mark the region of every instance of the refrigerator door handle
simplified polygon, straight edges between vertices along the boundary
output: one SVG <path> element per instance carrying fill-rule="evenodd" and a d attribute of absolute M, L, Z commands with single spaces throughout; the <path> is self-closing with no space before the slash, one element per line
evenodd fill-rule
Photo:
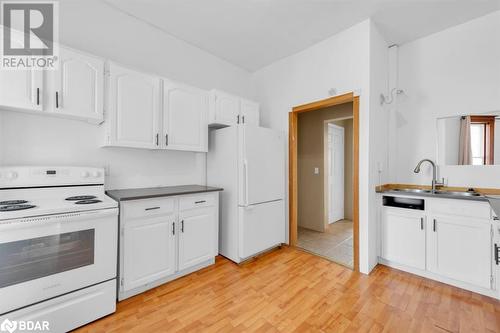
<path fill-rule="evenodd" d="M 245 201 L 245 206 L 249 206 L 248 191 L 248 161 L 246 160 L 244 160 L 244 175 L 245 183 L 244 181 L 245 186 L 244 188 L 245 198 L 244 203 Z"/>

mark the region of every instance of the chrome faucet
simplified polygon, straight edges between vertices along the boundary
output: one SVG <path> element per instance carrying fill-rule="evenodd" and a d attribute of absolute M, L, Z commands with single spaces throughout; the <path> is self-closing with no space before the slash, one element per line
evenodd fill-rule
<path fill-rule="evenodd" d="M 444 178 L 440 181 L 437 180 L 437 174 L 436 169 L 437 169 L 435 164 L 432 160 L 428 159 L 422 159 L 417 165 L 414 170 L 415 173 L 419 173 L 420 171 L 421 164 L 424 162 L 426 162 L 430 163 L 433 169 L 432 189 L 432 191 L 436 191 L 436 187 L 439 186 L 444 186 Z"/>

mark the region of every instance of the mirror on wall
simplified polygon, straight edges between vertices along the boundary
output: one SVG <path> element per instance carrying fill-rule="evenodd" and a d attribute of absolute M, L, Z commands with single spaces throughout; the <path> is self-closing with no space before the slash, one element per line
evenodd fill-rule
<path fill-rule="evenodd" d="M 437 119 L 438 135 L 438 164 L 443 165 L 500 165 L 500 111 L 483 114 L 474 114 L 441 118 Z"/>

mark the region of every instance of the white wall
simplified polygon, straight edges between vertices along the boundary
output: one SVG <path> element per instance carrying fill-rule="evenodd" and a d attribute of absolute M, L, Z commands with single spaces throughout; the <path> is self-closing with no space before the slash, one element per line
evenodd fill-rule
<path fill-rule="evenodd" d="M 139 187 L 201 183 L 205 183 L 205 155 L 201 153 L 156 151 L 112 148 L 97 148 L 104 139 L 103 128 L 77 121 L 2 111 L 4 121 L 0 123 L 0 140 L 3 150 L 0 154 L 0 162 L 4 165 L 13 165 L 17 164 L 38 165 L 45 164 L 102 166 L 109 165 L 110 173 L 107 178 L 107 188 Z M 94 0 L 83 1 L 60 1 L 60 40 L 62 44 L 107 58 L 144 71 L 150 72 L 206 89 L 217 88 L 250 98 L 254 97 L 253 84 L 249 73 L 193 46 L 168 35 L 153 27 L 115 10 L 102 2 Z"/>
<path fill-rule="evenodd" d="M 381 138 L 377 133 L 371 132 L 378 123 L 377 117 L 385 117 L 384 113 L 379 111 L 370 94 L 370 84 L 382 90 L 381 80 L 387 77 L 380 68 L 383 77 L 378 80 L 370 80 L 370 64 L 375 65 L 383 64 L 387 49 L 380 36 L 371 22 L 367 20 L 348 29 L 303 51 L 279 61 L 255 73 L 254 77 L 257 89 L 257 95 L 262 107 L 261 117 L 263 125 L 288 132 L 288 114 L 294 106 L 330 97 L 327 90 L 334 87 L 339 94 L 355 91 L 360 95 L 360 258 L 360 271 L 367 273 L 373 268 L 377 261 L 376 240 L 377 233 L 372 231 L 377 225 L 376 211 L 373 211 L 373 204 L 369 204 L 370 198 L 374 196 L 374 185 L 378 179 L 374 158 L 386 161 L 387 157 L 383 156 L 385 148 L 375 149 L 370 153 L 370 149 L 374 147 L 370 139 L 380 144 Z M 376 57 L 370 61 L 370 54 Z M 378 110 L 369 110 L 373 106 Z"/>
<path fill-rule="evenodd" d="M 437 117 L 496 111 L 500 110 L 500 11 L 401 46 L 399 52 L 399 85 L 407 94 L 398 99 L 398 112 L 394 114 L 397 137 L 394 141 L 396 145 L 396 156 L 391 158 L 398 183 L 431 184 L 431 171 L 429 167 L 423 168 L 421 174 L 414 174 L 413 170 L 418 161 L 423 158 L 436 159 Z M 440 175 L 447 178 L 449 186 L 500 187 L 500 166 L 447 166 L 440 168 Z"/>

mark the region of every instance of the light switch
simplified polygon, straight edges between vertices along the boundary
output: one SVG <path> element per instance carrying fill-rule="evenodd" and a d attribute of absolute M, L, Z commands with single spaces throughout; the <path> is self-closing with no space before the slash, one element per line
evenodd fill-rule
<path fill-rule="evenodd" d="M 316 167 L 314 169 L 314 174 L 317 175 L 319 174 L 319 169 L 320 168 Z"/>

